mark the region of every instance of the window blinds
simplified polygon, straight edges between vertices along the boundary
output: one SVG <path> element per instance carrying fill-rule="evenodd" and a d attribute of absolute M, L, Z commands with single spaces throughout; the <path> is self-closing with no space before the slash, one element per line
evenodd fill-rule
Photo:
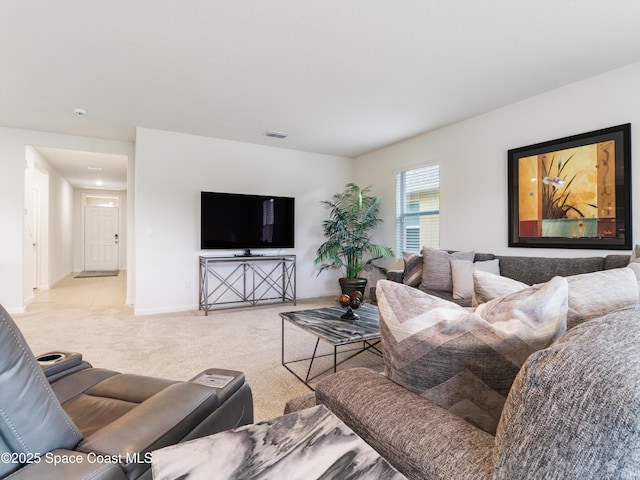
<path fill-rule="evenodd" d="M 402 258 L 402 252 L 419 252 L 423 246 L 439 248 L 439 165 L 431 165 L 396 173 L 396 258 Z"/>

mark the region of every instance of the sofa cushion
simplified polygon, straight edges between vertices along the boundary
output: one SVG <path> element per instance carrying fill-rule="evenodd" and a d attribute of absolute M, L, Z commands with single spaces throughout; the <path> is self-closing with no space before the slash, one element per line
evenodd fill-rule
<path fill-rule="evenodd" d="M 473 272 L 477 270 L 490 272 L 496 275 L 500 274 L 498 258 L 487 261 L 473 262 L 465 260 L 451 260 L 451 267 L 453 291 L 453 299 L 467 299 L 472 298 L 474 281 L 473 278 Z"/>
<path fill-rule="evenodd" d="M 512 295 L 490 301 L 480 313 L 473 313 L 455 304 L 426 294 L 411 287 L 383 280 L 377 284 L 381 336 L 385 358 L 385 371 L 389 378 L 408 389 L 425 397 L 444 408 L 464 418 L 488 432 L 495 431 L 505 398 L 520 367 L 531 352 L 548 345 L 564 332 L 566 325 L 567 301 L 567 285 L 565 279 L 558 277 L 541 287 L 531 287 Z"/>
<path fill-rule="evenodd" d="M 603 269 L 608 270 L 606 269 L 622 268 L 626 267 L 630 262 L 631 257 L 628 255 L 613 254 L 605 256 L 604 262 Z M 638 248 L 638 246 L 635 247 Z"/>
<path fill-rule="evenodd" d="M 403 252 L 404 269 L 403 280 L 404 284 L 417 288 L 421 284 L 423 265 L 423 258 L 422 254 L 419 254 L 407 252 Z"/>
<path fill-rule="evenodd" d="M 496 450 L 495 479 L 533 478 L 555 478 L 610 479 L 637 478 L 640 471 L 640 324 L 637 317 L 640 312 L 635 309 L 615 312 L 582 324 L 572 329 L 552 346 L 535 353 L 529 358 L 516 379 L 505 406 L 496 435 Z"/>
<path fill-rule="evenodd" d="M 423 258 L 423 268 L 420 289 L 425 290 L 432 290 L 450 292 L 453 290 L 451 267 L 450 261 L 453 259 L 473 261 L 474 257 L 474 252 L 454 252 L 452 253 L 428 247 L 424 247 L 422 252 Z"/>

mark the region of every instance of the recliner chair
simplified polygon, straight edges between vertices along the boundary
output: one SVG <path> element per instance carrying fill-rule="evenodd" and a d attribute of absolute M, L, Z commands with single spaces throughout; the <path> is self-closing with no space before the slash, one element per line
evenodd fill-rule
<path fill-rule="evenodd" d="M 83 478 L 102 480 L 150 479 L 152 451 L 162 447 L 208 435 L 253 422 L 253 404 L 251 390 L 241 372 L 216 369 L 205 370 L 187 382 L 179 382 L 94 368 L 78 354 L 53 352 L 36 358 L 10 315 L 0 305 L 0 478 L 22 479 Z"/>

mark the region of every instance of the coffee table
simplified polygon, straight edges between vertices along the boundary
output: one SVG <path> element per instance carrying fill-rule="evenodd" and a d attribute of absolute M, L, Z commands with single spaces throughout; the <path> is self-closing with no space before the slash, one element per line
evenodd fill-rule
<path fill-rule="evenodd" d="M 311 480 L 318 479 L 372 479 L 401 480 L 406 478 L 400 473 L 337 417 L 322 405 L 276 418 L 270 421 L 249 425 L 154 451 L 152 459 L 152 471 L 154 480 L 172 480 L 180 478 L 192 480 L 261 479 Z"/>
<path fill-rule="evenodd" d="M 376 347 L 380 344 L 379 315 L 378 308 L 374 305 L 364 304 L 354 312 L 361 318 L 354 321 L 341 320 L 340 316 L 344 314 L 345 310 L 338 306 L 287 312 L 281 313 L 282 323 L 282 365 L 297 378 L 313 390 L 309 383 L 314 379 L 333 369 L 336 373 L 337 366 L 362 353 L 369 351 L 381 357 L 382 351 Z M 317 338 L 313 354 L 309 357 L 292 360 L 285 360 L 285 320 L 290 323 L 313 335 Z M 311 376 L 311 370 L 314 362 L 318 357 L 333 355 L 333 366 Z M 305 379 L 300 376 L 289 367 L 292 363 L 309 362 Z M 333 346 L 333 353 L 321 355 L 317 353 L 320 340 L 328 343 Z M 337 350 L 341 346 L 354 344 L 362 342 L 361 347 L 347 350 Z M 338 362 L 338 354 L 346 354 L 350 354 Z"/>

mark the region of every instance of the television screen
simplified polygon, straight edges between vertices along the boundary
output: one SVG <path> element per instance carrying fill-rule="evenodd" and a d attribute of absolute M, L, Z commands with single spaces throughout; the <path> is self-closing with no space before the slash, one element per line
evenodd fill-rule
<path fill-rule="evenodd" d="M 209 192 L 201 192 L 201 249 L 244 249 L 248 255 L 250 248 L 294 248 L 294 227 L 295 199 L 291 197 L 285 197 Z"/>

